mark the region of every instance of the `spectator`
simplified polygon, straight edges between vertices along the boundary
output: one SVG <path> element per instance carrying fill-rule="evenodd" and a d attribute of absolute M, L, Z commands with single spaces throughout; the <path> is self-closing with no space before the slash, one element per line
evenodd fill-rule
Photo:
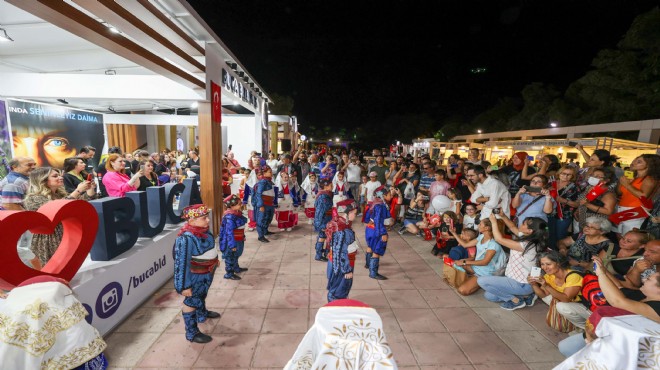
<path fill-rule="evenodd" d="M 609 262 L 612 270 L 611 276 L 615 281 L 619 282 L 618 286 L 621 287 L 637 289 L 632 284 L 628 284 L 624 277 L 633 266 L 636 259 L 631 259 L 634 257 L 642 257 L 645 251 L 645 245 L 650 242 L 653 238 L 651 234 L 645 231 L 637 230 L 632 230 L 623 235 L 619 242 L 614 244 L 614 247 L 611 258 L 615 258 Z"/>
<path fill-rule="evenodd" d="M 266 163 L 272 170 L 273 168 L 273 178 L 277 178 L 278 169 L 281 163 L 277 158 L 275 153 L 271 152 L 268 155 L 268 160 L 267 158 Z"/>
<path fill-rule="evenodd" d="M 531 180 L 529 189 L 539 188 L 541 191 L 527 191 L 528 187 L 524 186 L 520 188 L 511 202 L 511 206 L 517 209 L 515 219 L 519 228 L 523 222 L 527 217 L 537 217 L 547 222 L 548 218 L 548 214 L 552 213 L 555 205 L 555 201 L 552 197 L 547 187 L 548 178 L 543 175 L 534 175 Z"/>
<path fill-rule="evenodd" d="M 431 185 L 435 180 L 435 163 L 428 161 L 424 161 L 422 169 L 423 169 L 421 179 L 420 179 L 418 191 L 422 193 L 425 197 L 430 197 L 430 189 Z"/>
<path fill-rule="evenodd" d="M 139 166 L 140 170 L 143 174 L 139 179 L 137 190 L 141 191 L 145 191 L 149 187 L 155 186 L 159 186 L 160 182 L 157 175 L 154 170 L 154 166 L 153 161 L 149 160 L 145 160 L 140 162 Z"/>
<path fill-rule="evenodd" d="M 438 169 L 435 173 L 435 181 L 431 183 L 429 190 L 429 198 L 432 199 L 437 195 L 447 195 L 447 191 L 452 187 L 446 180 L 446 171 L 442 169 Z"/>
<path fill-rule="evenodd" d="M 229 163 L 227 158 L 222 158 L 222 168 L 221 172 L 222 178 L 222 183 L 223 199 L 227 197 L 232 193 L 231 189 L 231 185 L 233 182 L 233 177 L 228 170 Z"/>
<path fill-rule="evenodd" d="M 568 204 L 577 208 L 577 217 L 579 229 L 574 229 L 574 234 L 580 232 L 584 226 L 588 217 L 596 217 L 606 219 L 613 213 L 616 206 L 616 197 L 610 186 L 615 179 L 613 171 L 609 168 L 599 168 L 592 171 L 592 175 L 588 180 L 589 185 L 578 197 L 577 202 L 569 202 Z"/>
<path fill-rule="evenodd" d="M 337 166 L 334 162 L 334 158 L 331 154 L 327 154 L 325 158 L 325 162 L 319 163 L 320 173 L 320 179 L 328 179 L 332 180 L 337 172 Z"/>
<path fill-rule="evenodd" d="M 278 174 L 284 172 L 288 174 L 291 182 L 298 184 L 297 179 L 298 181 L 298 174 L 300 170 L 298 166 L 292 163 L 292 156 L 289 154 L 285 154 L 282 158 L 282 160 L 276 170 Z"/>
<path fill-rule="evenodd" d="M 581 144 L 579 143 L 574 147 L 580 151 L 585 161 L 585 167 L 579 170 L 577 183 L 580 188 L 583 189 L 589 185 L 588 182 L 589 177 L 593 176 L 594 170 L 599 168 L 610 167 L 612 158 L 611 157 L 610 152 L 604 149 L 596 149 L 592 155 L 588 155 Z M 612 171 L 612 175 L 614 178 L 614 171 Z"/>
<path fill-rule="evenodd" d="M 54 169 L 50 167 L 42 167 L 34 170 L 30 174 L 30 186 L 24 201 L 25 209 L 29 211 L 35 211 L 48 202 L 53 200 L 62 199 L 89 199 L 87 192 L 91 187 L 91 181 L 84 181 L 78 184 L 77 188 L 70 194 L 67 193 L 64 187 L 63 177 L 58 169 Z M 43 267 L 55 253 L 62 239 L 63 229 L 63 225 L 59 224 L 55 227 L 53 234 L 44 234 L 36 233 L 32 235 L 31 250 L 39 260 Z"/>
<path fill-rule="evenodd" d="M 367 204 L 369 204 L 373 202 L 374 192 L 375 189 L 379 188 L 382 184 L 378 179 L 378 174 L 374 171 L 372 171 L 369 175 L 369 180 L 365 186 L 366 188 L 366 196 Z"/>
<path fill-rule="evenodd" d="M 473 204 L 469 203 L 465 205 L 465 213 L 463 216 L 463 229 L 469 228 L 470 229 L 477 230 L 479 222 L 479 216 L 477 213 L 477 207 Z"/>
<path fill-rule="evenodd" d="M 573 208 L 569 203 L 576 201 L 579 194 L 579 189 L 575 183 L 577 172 L 576 168 L 566 165 L 558 171 L 557 180 L 550 182 L 550 193 L 557 204 L 553 209 L 553 213 L 548 216 L 549 236 L 548 247 L 557 250 L 559 240 L 565 239 L 569 234 L 569 229 L 573 220 Z"/>
<path fill-rule="evenodd" d="M 298 184 L 302 184 L 303 180 L 307 178 L 311 170 L 311 167 L 307 159 L 307 154 L 303 150 L 301 145 L 298 150 L 293 157 L 292 162 L 297 168 L 298 170 L 297 176 L 297 180 Z"/>
<path fill-rule="evenodd" d="M 476 246 L 476 256 L 455 261 L 454 268 L 458 267 L 463 269 L 470 275 L 457 289 L 461 295 L 470 295 L 474 293 L 479 289 L 478 278 L 482 276 L 493 276 L 504 264 L 506 257 L 500 246 L 493 237 L 493 225 L 490 219 L 482 219 L 479 225 L 479 235 L 476 240 L 465 243 L 456 238 L 460 245 L 466 248 Z"/>
<path fill-rule="evenodd" d="M 82 173 L 85 168 L 85 163 L 81 158 L 77 157 L 64 159 L 64 170 L 63 181 L 65 190 L 67 194 L 71 194 L 78 189 L 79 185 L 87 181 L 87 179 L 82 177 Z M 97 197 L 96 190 L 96 183 L 93 181 L 89 181 L 89 188 L 85 191 L 89 199 L 94 199 Z"/>
<path fill-rule="evenodd" d="M 475 166 L 466 173 L 467 180 L 472 182 L 477 187 L 469 200 L 474 204 L 476 204 L 481 213 L 481 219 L 488 218 L 495 208 L 498 212 L 503 213 L 509 218 L 510 213 L 510 201 L 511 203 L 510 193 L 503 183 L 492 177 L 487 175 L 485 169 L 480 166 Z"/>
<path fill-rule="evenodd" d="M 407 172 L 403 176 L 398 185 L 404 197 L 403 205 L 407 205 L 415 196 L 418 192 L 418 187 L 420 179 L 420 175 L 418 171 L 418 165 L 414 163 L 410 163 L 407 168 Z"/>
<path fill-rule="evenodd" d="M 642 286 L 644 280 L 649 278 L 652 275 L 658 271 L 658 267 L 660 267 L 660 240 L 652 240 L 645 245 L 643 257 L 635 260 L 632 268 L 627 273 L 624 279 L 628 282 L 628 286 L 638 289 Z"/>
<path fill-rule="evenodd" d="M 660 156 L 656 154 L 643 154 L 634 159 L 629 169 L 634 173 L 634 179 L 629 179 L 623 176 L 619 179 L 619 184 L 617 192 L 620 197 L 617 212 L 625 211 L 634 208 L 639 207 L 643 205 L 643 200 L 648 200 L 652 198 L 658 187 L 658 180 L 660 180 Z M 619 234 L 624 234 L 628 231 L 641 226 L 645 218 L 637 218 L 624 221 L 619 224 L 618 228 Z"/>
<path fill-rule="evenodd" d="M 399 171 L 396 161 L 392 161 L 390 164 L 389 168 L 386 172 L 385 176 L 386 180 L 386 184 L 388 187 L 392 187 L 394 185 L 394 181 L 395 177 Z"/>
<path fill-rule="evenodd" d="M 239 163 L 235 158 L 235 154 L 230 150 L 227 154 L 227 158 L 229 162 L 229 164 L 228 169 L 231 175 L 237 174 L 239 169 L 241 167 Z"/>
<path fill-rule="evenodd" d="M 502 246 L 510 249 L 510 256 L 506 268 L 504 276 L 485 276 L 478 278 L 478 284 L 485 292 L 484 297 L 488 300 L 494 302 L 502 302 L 500 307 L 506 310 L 514 310 L 534 305 L 537 297 L 527 279 L 533 267 L 537 267 L 537 255 L 546 250 L 545 244 L 547 239 L 547 222 L 537 217 L 528 217 L 518 228 L 510 219 L 502 217 L 503 221 L 507 227 L 516 238 L 512 239 L 505 238 L 498 228 L 493 229 L 494 240 Z M 490 219 L 491 223 L 497 222 L 495 215 L 491 214 Z"/>
<path fill-rule="evenodd" d="M 113 153 L 109 155 L 106 164 L 106 168 L 107 172 L 102 181 L 109 196 L 116 197 L 124 197 L 126 192 L 135 191 L 137 186 L 139 185 L 140 179 L 144 174 L 143 170 L 138 170 L 130 179 L 125 173 L 125 169 L 123 159 L 121 155 Z"/>
<path fill-rule="evenodd" d="M 466 163 L 468 163 L 474 165 L 482 165 L 482 163 L 479 150 L 478 148 L 470 148 L 468 153 L 468 157 Z"/>
<path fill-rule="evenodd" d="M 379 154 L 376 157 L 376 161 L 375 165 L 371 167 L 372 168 L 368 171 L 371 173 L 375 172 L 377 175 L 377 180 L 382 184 L 386 184 L 386 175 L 388 171 L 388 166 L 385 165 L 383 155 Z"/>
<path fill-rule="evenodd" d="M 592 267 L 591 260 L 593 256 L 605 257 L 608 252 L 612 254 L 613 246 L 613 242 L 605 235 L 611 231 L 611 223 L 605 219 L 594 217 L 588 217 L 585 226 L 579 237 L 573 243 L 571 239 L 567 239 L 560 243 L 559 252 L 568 258 L 569 263 L 573 269 L 581 271 L 589 270 L 590 271 Z"/>
<path fill-rule="evenodd" d="M 580 301 L 579 295 L 582 285 L 582 275 L 570 269 L 567 259 L 556 251 L 550 251 L 539 254 L 539 258 L 541 267 L 545 274 L 541 277 L 535 277 L 529 276 L 527 279 L 533 289 L 535 294 L 550 306 L 555 301 L 557 313 L 563 316 L 576 326 L 583 329 L 590 312 Z"/>
<path fill-rule="evenodd" d="M 426 202 L 425 202 L 421 193 L 418 193 L 416 197 L 409 202 L 409 205 L 404 214 L 403 227 L 398 231 L 401 236 L 407 231 L 413 234 L 417 234 L 421 232 L 420 231 L 417 225 L 424 220 L 424 211 L 426 207 Z"/>
<path fill-rule="evenodd" d="M 529 185 L 529 180 L 522 179 L 522 172 L 525 166 L 525 161 L 529 160 L 527 152 L 516 152 L 512 158 L 512 165 L 506 166 L 500 170 L 507 175 L 509 179 L 509 191 L 512 197 L 515 196 L 518 191 L 522 186 Z M 528 175 L 532 175 L 536 172 L 532 168 L 528 168 Z"/>
<path fill-rule="evenodd" d="M 352 155 L 350 158 L 350 162 L 346 164 L 344 170 L 346 174 L 346 179 L 348 182 L 349 190 L 354 199 L 359 200 L 359 188 L 361 180 L 361 174 L 364 169 L 364 167 L 360 164 L 356 155 Z"/>
<path fill-rule="evenodd" d="M 200 179 L 200 170 L 201 168 L 200 163 L 200 159 L 197 152 L 194 150 L 190 150 L 189 153 L 189 158 L 187 162 L 186 169 L 193 172 L 198 180 Z"/>
<path fill-rule="evenodd" d="M 28 189 L 29 185 L 29 174 L 36 168 L 36 163 L 34 159 L 27 157 L 17 157 L 10 160 L 8 164 L 11 170 L 7 176 L 4 179 L 0 180 L 0 195 L 2 207 L 7 210 L 23 210 L 23 200 Z"/>

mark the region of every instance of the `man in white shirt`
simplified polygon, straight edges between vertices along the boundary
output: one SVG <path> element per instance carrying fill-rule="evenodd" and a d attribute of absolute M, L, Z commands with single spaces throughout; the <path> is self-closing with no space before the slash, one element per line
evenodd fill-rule
<path fill-rule="evenodd" d="M 352 155 L 349 163 L 347 163 L 342 169 L 346 174 L 346 179 L 348 183 L 350 192 L 354 199 L 357 199 L 359 202 L 359 188 L 361 181 L 361 173 L 365 168 L 360 164 L 357 155 Z"/>
<path fill-rule="evenodd" d="M 471 166 L 466 175 L 467 179 L 477 186 L 470 199 L 472 203 L 477 204 L 477 208 L 482 211 L 480 218 L 484 219 L 490 216 L 494 209 L 499 209 L 496 213 L 499 219 L 499 212 L 503 212 L 508 218 L 510 215 L 510 210 L 511 196 L 506 186 L 501 182 L 493 177 L 488 176 L 484 168 L 480 166 Z"/>

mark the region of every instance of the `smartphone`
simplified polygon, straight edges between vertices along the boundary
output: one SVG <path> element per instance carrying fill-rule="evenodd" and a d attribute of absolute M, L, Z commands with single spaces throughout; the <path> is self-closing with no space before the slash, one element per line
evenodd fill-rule
<path fill-rule="evenodd" d="M 524 187 L 527 191 L 528 192 L 539 193 L 543 190 L 542 189 L 541 187 L 534 187 L 525 185 Z"/>
<path fill-rule="evenodd" d="M 530 272 L 530 276 L 534 277 L 536 278 L 541 276 L 541 268 L 539 267 L 532 267 Z"/>
<path fill-rule="evenodd" d="M 451 163 L 450 168 L 452 168 L 454 169 L 458 167 L 458 164 L 452 164 Z"/>
<path fill-rule="evenodd" d="M 632 180 L 634 179 L 634 172 L 629 170 L 625 171 L 624 172 L 624 176 L 629 179 Z"/>
<path fill-rule="evenodd" d="M 90 182 L 93 181 L 93 174 L 91 173 L 90 172 L 87 176 L 86 180 Z"/>
<path fill-rule="evenodd" d="M 492 171 L 495 171 L 499 169 L 500 168 L 496 165 L 492 165 L 491 168 Z"/>
<path fill-rule="evenodd" d="M 145 166 L 144 165 L 140 165 L 139 168 L 140 171 L 144 171 Z"/>
<path fill-rule="evenodd" d="M 454 224 L 453 219 L 450 219 L 449 225 L 450 229 L 453 229 L 454 228 Z"/>
<path fill-rule="evenodd" d="M 579 142 L 572 141 L 568 141 L 568 145 L 572 147 L 575 147 L 578 143 Z"/>
<path fill-rule="evenodd" d="M 534 156 L 529 155 L 528 157 L 527 155 L 527 159 L 531 162 L 535 161 L 534 160 Z"/>

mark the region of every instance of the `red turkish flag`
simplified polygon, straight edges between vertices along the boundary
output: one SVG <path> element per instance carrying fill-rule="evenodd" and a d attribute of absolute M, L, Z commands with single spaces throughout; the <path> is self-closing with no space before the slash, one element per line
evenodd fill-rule
<path fill-rule="evenodd" d="M 634 208 L 613 214 L 608 217 L 610 221 L 617 225 L 622 222 L 629 220 L 641 218 L 645 218 L 649 216 L 649 214 L 643 207 L 639 206 Z"/>
<path fill-rule="evenodd" d="M 221 90 L 220 86 L 215 83 L 216 82 L 211 81 L 211 88 L 212 110 L 212 122 L 216 124 L 220 124 L 222 119 L 221 116 Z"/>

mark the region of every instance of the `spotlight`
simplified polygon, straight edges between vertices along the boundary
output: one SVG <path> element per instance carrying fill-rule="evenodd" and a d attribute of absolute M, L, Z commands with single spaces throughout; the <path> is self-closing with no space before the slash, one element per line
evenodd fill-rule
<path fill-rule="evenodd" d="M 0 42 L 13 42 L 14 40 L 8 35 L 6 30 L 4 28 L 0 28 Z"/>
<path fill-rule="evenodd" d="M 339 138 L 335 138 L 335 142 L 339 142 L 341 140 Z"/>
<path fill-rule="evenodd" d="M 243 78 L 245 75 L 246 74 L 242 71 L 241 71 L 239 72 L 238 73 L 239 77 Z"/>
<path fill-rule="evenodd" d="M 68 105 L 69 103 L 64 99 L 57 99 L 57 101 L 63 104 L 64 104 Z"/>
<path fill-rule="evenodd" d="M 191 108 L 194 109 L 198 108 L 198 102 L 194 101 L 196 102 L 194 102 L 191 104 Z"/>
<path fill-rule="evenodd" d="M 116 70 L 109 69 L 105 71 L 105 75 L 115 75 L 117 74 Z"/>
<path fill-rule="evenodd" d="M 551 122 L 550 125 L 552 128 L 556 128 L 558 125 L 558 123 L 556 122 Z"/>
<path fill-rule="evenodd" d="M 483 132 L 481 131 L 483 130 L 479 129 L 476 131 L 480 134 Z"/>

